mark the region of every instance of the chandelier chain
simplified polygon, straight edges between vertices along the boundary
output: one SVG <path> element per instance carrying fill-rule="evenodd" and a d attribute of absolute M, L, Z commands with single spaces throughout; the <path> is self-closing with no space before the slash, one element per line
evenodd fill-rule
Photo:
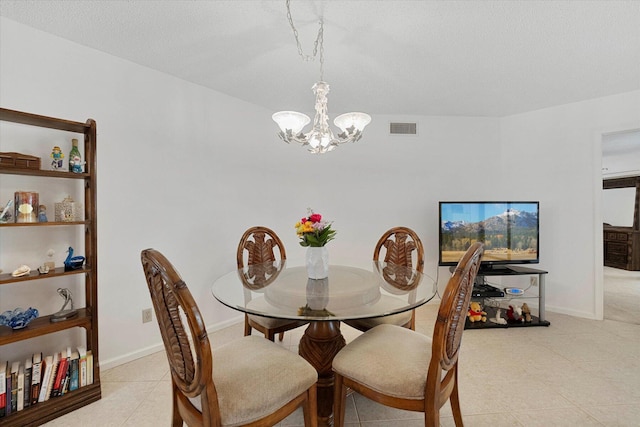
<path fill-rule="evenodd" d="M 320 46 L 320 80 L 323 80 L 324 53 L 323 40 L 323 20 L 319 20 L 319 27 L 317 36 L 314 44 L 313 55 L 306 55 L 303 51 L 298 32 L 293 22 L 290 7 L 290 0 L 286 0 L 287 13 L 287 17 L 295 38 L 298 52 L 301 58 L 306 62 L 315 60 L 318 53 L 318 46 Z"/>

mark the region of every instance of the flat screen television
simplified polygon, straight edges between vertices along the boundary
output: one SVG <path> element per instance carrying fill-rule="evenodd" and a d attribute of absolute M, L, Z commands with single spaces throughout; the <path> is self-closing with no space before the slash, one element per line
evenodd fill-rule
<path fill-rule="evenodd" d="M 481 269 L 503 268 L 507 264 L 530 264 L 539 262 L 539 201 L 481 201 L 440 201 L 439 206 L 439 266 L 455 266 L 471 244 L 478 241 L 484 243 L 484 254 L 481 260 Z"/>

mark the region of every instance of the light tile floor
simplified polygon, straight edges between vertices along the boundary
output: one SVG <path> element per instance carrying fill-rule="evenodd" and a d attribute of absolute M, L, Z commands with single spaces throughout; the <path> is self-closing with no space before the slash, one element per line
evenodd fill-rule
<path fill-rule="evenodd" d="M 460 358 L 460 390 L 463 416 L 466 427 L 529 426 L 640 426 L 640 325 L 609 320 L 595 321 L 547 312 L 551 327 L 541 327 L 477 330 L 465 330 Z M 171 417 L 170 376 L 163 351 L 102 372 L 102 400 L 50 422 L 46 426 L 169 426 Z M 348 397 L 346 419 L 347 426 L 376 427 L 388 426 L 410 427 L 424 425 L 420 414 L 386 408 L 355 394 Z M 431 335 L 438 302 L 431 302 L 418 310 L 416 331 Z M 242 325 L 238 324 L 213 334 L 210 338 L 214 347 L 242 336 Z M 282 345 L 296 352 L 303 328 L 286 333 Z M 303 425 L 300 410 L 282 422 L 281 427 Z M 446 403 L 441 414 L 441 426 L 454 426 L 450 408 Z M 343 325 L 343 333 L 348 343 L 360 333 Z"/>

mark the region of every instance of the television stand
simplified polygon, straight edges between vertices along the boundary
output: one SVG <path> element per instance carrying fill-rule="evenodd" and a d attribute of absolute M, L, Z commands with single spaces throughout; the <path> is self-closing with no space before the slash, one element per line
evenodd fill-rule
<path fill-rule="evenodd" d="M 528 275 L 537 276 L 537 295 L 535 295 L 535 288 L 532 284 L 529 289 L 521 295 L 512 295 L 505 293 L 504 297 L 495 296 L 485 297 L 477 297 L 472 295 L 472 300 L 481 301 L 483 308 L 487 313 L 487 322 L 471 322 L 467 319 L 465 323 L 465 329 L 501 328 L 518 327 L 543 326 L 549 326 L 550 322 L 545 319 L 545 276 L 549 272 L 542 270 L 520 266 L 511 265 L 505 266 L 501 265 L 490 268 L 481 268 L 476 277 L 476 285 L 482 284 L 486 284 L 486 277 L 495 277 L 500 276 L 504 277 Z M 508 310 L 503 307 L 497 307 L 486 304 L 486 300 L 494 302 L 499 302 L 504 300 L 508 300 L 514 303 L 512 305 L 522 306 L 522 303 L 537 298 L 538 306 L 538 316 L 532 316 L 532 321 L 529 323 L 514 323 L 500 324 L 489 321 L 490 318 L 495 318 L 497 309 L 502 308 L 502 318 L 506 318 L 506 311 Z"/>

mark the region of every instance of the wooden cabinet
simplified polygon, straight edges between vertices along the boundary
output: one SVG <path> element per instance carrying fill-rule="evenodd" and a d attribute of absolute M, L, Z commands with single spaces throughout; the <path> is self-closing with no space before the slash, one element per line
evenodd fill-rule
<path fill-rule="evenodd" d="M 603 190 L 622 188 L 635 188 L 635 198 L 633 220 L 633 225 L 630 227 L 619 227 L 605 224 L 603 231 L 603 249 L 604 265 L 611 267 L 635 271 L 640 271 L 640 177 L 626 177 L 603 180 Z"/>
<path fill-rule="evenodd" d="M 605 226 L 603 239 L 604 245 L 604 265 L 606 266 L 635 271 L 640 270 L 640 232 L 627 227 L 609 227 Z"/>
<path fill-rule="evenodd" d="M 67 222 L 53 222 L 53 209 L 49 214 L 49 222 L 19 223 L 10 223 L 0 224 L 0 231 L 22 232 L 37 227 L 39 232 L 45 233 L 59 227 L 71 227 L 84 235 L 84 255 L 86 260 L 82 269 L 67 271 L 62 267 L 41 276 L 35 268 L 29 275 L 16 278 L 9 273 L 0 274 L 0 286 L 19 287 L 35 280 L 41 281 L 44 289 L 48 286 L 52 287 L 51 292 L 55 294 L 55 286 L 51 285 L 52 279 L 83 277 L 84 285 L 84 298 L 73 298 L 79 314 L 64 321 L 51 322 L 51 315 L 42 315 L 33 321 L 25 329 L 15 330 L 0 325 L 0 353 L 2 346 L 74 328 L 82 328 L 86 337 L 86 349 L 93 352 L 93 384 L 71 391 L 60 397 L 54 397 L 4 417 L 0 421 L 1 426 L 33 426 L 41 424 L 100 399 L 101 391 L 98 344 L 97 265 L 97 221 L 96 198 L 96 122 L 89 118 L 85 123 L 71 121 L 0 108 L 0 120 L 35 127 L 73 132 L 80 141 L 84 140 L 84 159 L 86 163 L 84 173 L 25 168 L 17 168 L 0 165 L 0 175 L 16 175 L 36 177 L 47 180 L 83 180 L 84 192 L 83 196 L 84 220 Z M 38 248 L 38 241 L 33 241 L 34 249 Z M 32 352 L 38 352 L 42 349 L 32 348 Z M 28 145 L 30 141 L 25 140 L 23 144 Z"/>

